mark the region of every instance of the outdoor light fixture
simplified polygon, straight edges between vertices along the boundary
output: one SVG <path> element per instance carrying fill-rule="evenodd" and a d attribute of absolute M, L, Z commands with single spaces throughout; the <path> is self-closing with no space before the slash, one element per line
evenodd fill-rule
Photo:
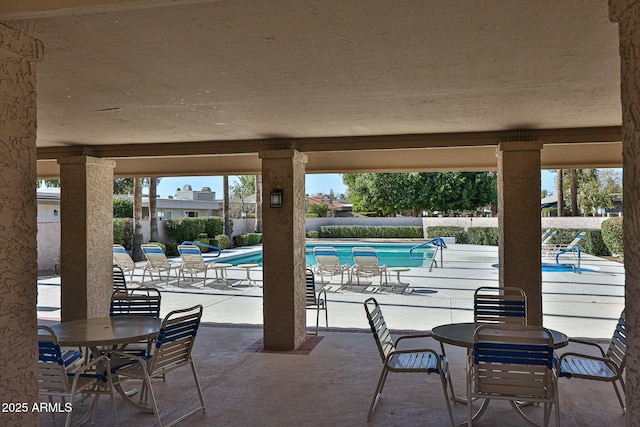
<path fill-rule="evenodd" d="M 283 190 L 281 189 L 274 189 L 270 194 L 270 207 L 273 208 L 280 208 L 282 207 L 283 199 Z"/>

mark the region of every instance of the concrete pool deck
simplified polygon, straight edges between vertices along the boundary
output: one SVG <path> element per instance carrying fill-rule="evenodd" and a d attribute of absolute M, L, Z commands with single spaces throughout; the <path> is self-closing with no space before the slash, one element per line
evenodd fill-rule
<path fill-rule="evenodd" d="M 444 265 L 429 271 L 429 267 L 413 267 L 407 272 L 401 272 L 401 280 L 408 285 L 391 290 L 391 286 L 379 290 L 377 280 L 368 279 L 363 286 L 339 286 L 339 275 L 326 285 L 329 311 L 329 331 L 368 329 L 362 303 L 373 295 L 383 307 L 386 319 L 391 328 L 399 330 L 429 330 L 440 324 L 472 321 L 473 291 L 480 286 L 498 286 L 498 270 L 491 265 L 498 262 L 498 247 L 453 244 L 444 251 Z M 571 272 L 543 272 L 543 302 L 544 326 L 561 331 L 570 336 L 603 339 L 610 338 L 617 319 L 624 306 L 624 267 L 622 263 L 583 254 L 581 266 L 594 271 L 579 274 Z M 259 286 L 248 286 L 246 281 L 237 286 L 226 287 L 211 280 L 203 287 L 202 278 L 177 282 L 177 276 L 171 278 L 167 287 L 164 280 L 145 280 L 144 285 L 157 287 L 162 293 L 162 316 L 174 309 L 200 304 L 204 306 L 203 322 L 260 328 L 262 324 L 262 267 L 252 269 L 251 274 Z M 60 320 L 60 277 L 38 280 L 38 319 Z M 232 284 L 246 278 L 246 269 L 233 267 L 227 270 Z M 253 252 L 258 248 L 240 248 L 226 251 L 217 261 L 222 262 L 229 256 Z M 137 269 L 131 287 L 141 286 L 142 269 Z M 315 313 L 308 313 L 308 324 L 310 328 L 315 320 Z M 388 284 L 395 282 L 397 276 L 392 272 Z M 321 331 L 326 329 L 321 318 Z"/>

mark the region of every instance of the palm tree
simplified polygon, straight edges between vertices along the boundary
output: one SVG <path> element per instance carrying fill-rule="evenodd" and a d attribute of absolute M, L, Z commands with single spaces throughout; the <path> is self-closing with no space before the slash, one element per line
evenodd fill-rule
<path fill-rule="evenodd" d="M 563 170 L 558 168 L 557 173 L 557 216 L 559 217 L 564 216 L 564 197 L 563 174 Z"/>
<path fill-rule="evenodd" d="M 577 169 L 571 169 L 571 198 L 572 212 L 572 216 L 578 216 L 578 203 L 577 198 L 578 188 Z"/>
<path fill-rule="evenodd" d="M 262 232 L 262 175 L 255 175 L 255 230 L 258 234 Z"/>
<path fill-rule="evenodd" d="M 228 236 L 231 240 L 230 208 L 229 204 L 230 200 L 229 193 L 229 180 L 228 175 L 223 175 L 223 206 L 224 228 L 224 234 Z"/>
<path fill-rule="evenodd" d="M 157 185 L 160 179 L 156 177 L 148 177 L 149 195 L 149 206 L 150 228 L 150 240 L 155 242 L 159 242 L 157 215 Z"/>
<path fill-rule="evenodd" d="M 134 225 L 133 248 L 132 257 L 134 261 L 143 261 L 143 256 L 141 246 L 143 243 L 143 237 L 141 220 L 142 218 L 142 178 L 134 178 Z"/>

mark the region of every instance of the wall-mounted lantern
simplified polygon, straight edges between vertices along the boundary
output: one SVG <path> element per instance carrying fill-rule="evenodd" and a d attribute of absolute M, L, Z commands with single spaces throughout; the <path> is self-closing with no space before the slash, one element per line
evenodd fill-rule
<path fill-rule="evenodd" d="M 270 194 L 270 207 L 273 208 L 280 208 L 282 207 L 283 199 L 283 190 L 281 189 L 274 189 Z"/>

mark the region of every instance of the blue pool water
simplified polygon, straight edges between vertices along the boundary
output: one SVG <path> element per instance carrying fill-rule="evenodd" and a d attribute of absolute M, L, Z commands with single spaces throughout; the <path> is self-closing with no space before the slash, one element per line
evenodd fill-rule
<path fill-rule="evenodd" d="M 576 272 L 573 266 L 569 264 L 558 264 L 542 263 L 542 272 Z M 592 272 L 593 270 L 581 267 L 580 269 L 580 273 L 587 272 Z M 492 267 L 499 268 L 499 264 L 492 264 Z"/>
<path fill-rule="evenodd" d="M 384 264 L 390 267 L 408 267 L 429 266 L 430 260 L 425 260 L 421 258 L 413 258 L 409 256 L 409 250 L 418 243 L 413 244 L 360 244 L 356 245 L 338 244 L 329 245 L 337 249 L 339 259 L 341 264 L 353 264 L 352 247 L 374 247 L 377 253 L 380 265 Z M 236 265 L 244 263 L 254 263 L 262 265 L 262 251 L 257 253 L 236 257 L 228 258 L 218 261 Z M 313 248 L 317 246 L 329 246 L 326 244 L 306 244 L 306 265 L 317 265 L 313 252 Z M 414 256 L 421 256 L 425 252 L 433 252 L 433 248 L 421 248 L 413 251 Z"/>

